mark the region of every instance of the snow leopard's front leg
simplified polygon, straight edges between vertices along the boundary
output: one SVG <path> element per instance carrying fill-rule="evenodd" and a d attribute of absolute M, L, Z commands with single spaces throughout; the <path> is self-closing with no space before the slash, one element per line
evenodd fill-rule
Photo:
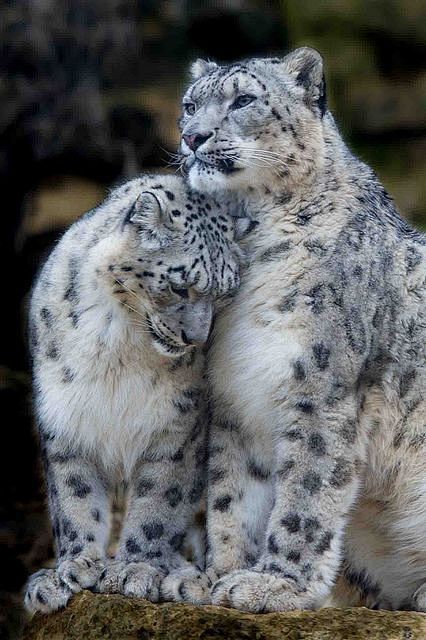
<path fill-rule="evenodd" d="M 101 476 L 96 463 L 76 449 L 66 446 L 57 437 L 43 437 L 42 456 L 44 460 L 50 512 L 57 555 L 57 565 L 55 569 L 43 569 L 31 576 L 26 587 L 25 604 L 29 611 L 48 613 L 66 605 L 71 596 L 81 590 L 95 585 L 104 566 L 105 551 L 109 532 L 109 505 L 105 478 Z"/>
<path fill-rule="evenodd" d="M 212 407 L 212 417 L 209 433 L 208 456 L 207 522 L 208 544 L 207 565 L 212 575 L 221 576 L 237 569 L 243 569 L 253 566 L 258 558 L 272 505 L 273 493 L 272 461 L 267 449 L 262 441 L 256 442 L 241 426 L 228 408 L 218 404 Z"/>
<path fill-rule="evenodd" d="M 98 589 L 103 592 L 118 592 L 128 595 L 134 595 L 156 601 L 160 599 L 205 603 L 209 597 L 211 584 L 203 572 L 185 559 L 181 553 L 186 534 L 197 510 L 203 493 L 205 477 L 205 420 L 203 415 L 195 414 L 187 416 L 190 433 L 172 429 L 163 436 L 139 459 L 129 487 L 129 507 L 116 560 L 108 565 L 101 577 Z"/>
<path fill-rule="evenodd" d="M 339 401 L 331 397 L 329 388 L 325 385 L 321 394 L 315 382 L 309 389 L 317 389 L 315 396 L 303 392 L 303 385 L 276 401 L 282 421 L 275 434 L 274 504 L 268 523 L 261 554 L 253 568 L 232 571 L 218 580 L 212 588 L 212 603 L 253 612 L 266 612 L 313 608 L 320 605 L 328 594 L 339 566 L 342 537 L 348 512 L 355 498 L 359 483 L 356 438 L 356 400 L 350 395 Z M 231 507 L 238 513 L 238 502 Z"/>

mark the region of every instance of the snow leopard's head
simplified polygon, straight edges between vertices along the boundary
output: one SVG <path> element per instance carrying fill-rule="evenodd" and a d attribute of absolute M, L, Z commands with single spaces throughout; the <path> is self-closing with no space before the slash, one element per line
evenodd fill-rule
<path fill-rule="evenodd" d="M 204 192 L 245 189 L 255 186 L 269 186 L 278 180 L 281 185 L 298 183 L 313 171 L 323 159 L 325 142 L 322 123 L 326 108 L 325 82 L 321 55 L 313 49 L 303 47 L 292 52 L 283 58 L 253 59 L 226 66 L 219 66 L 215 63 L 198 60 L 191 67 L 193 82 L 183 97 L 183 112 L 180 123 L 182 133 L 181 152 L 191 187 Z"/>
<path fill-rule="evenodd" d="M 111 249 L 98 248 L 105 253 L 103 274 L 105 282 L 125 313 L 129 313 L 134 322 L 150 335 L 154 345 L 164 356 L 180 356 L 189 348 L 202 344 L 207 340 L 212 322 L 215 300 L 230 294 L 239 285 L 239 264 L 243 254 L 234 239 L 238 225 L 214 199 L 190 191 L 183 179 L 172 175 L 149 175 L 132 181 L 118 188 L 109 198 L 120 207 L 120 234 L 111 239 Z"/>

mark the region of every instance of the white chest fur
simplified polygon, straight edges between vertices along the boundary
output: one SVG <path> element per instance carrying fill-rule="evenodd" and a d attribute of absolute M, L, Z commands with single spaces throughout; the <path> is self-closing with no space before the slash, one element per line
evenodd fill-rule
<path fill-rule="evenodd" d="M 267 291 L 247 292 L 244 284 L 238 296 L 229 308 L 225 310 L 217 320 L 213 344 L 210 354 L 209 367 L 214 394 L 223 400 L 226 405 L 236 410 L 246 429 L 258 431 L 263 428 L 270 433 L 277 421 L 277 413 L 274 401 L 274 389 L 278 389 L 282 392 L 292 371 L 292 364 L 300 354 L 302 350 L 297 329 L 290 326 L 284 329 L 282 321 L 263 301 L 271 299 Z"/>
<path fill-rule="evenodd" d="M 102 319 L 88 317 L 79 336 L 65 336 L 68 366 L 72 379 L 65 385 L 58 371 L 57 363 L 46 363 L 38 370 L 38 379 L 42 392 L 39 396 L 39 407 L 44 423 L 50 431 L 88 452 L 94 452 L 106 467 L 122 467 L 125 471 L 131 469 L 138 456 L 152 443 L 153 439 L 170 427 L 176 412 L 172 402 L 181 387 L 191 382 L 185 378 L 169 375 L 167 366 L 172 361 L 160 362 L 153 362 L 152 348 L 144 346 L 144 333 L 116 317 L 110 322 L 108 331 L 101 333 Z M 96 323 L 96 335 L 91 330 L 91 319 Z"/>

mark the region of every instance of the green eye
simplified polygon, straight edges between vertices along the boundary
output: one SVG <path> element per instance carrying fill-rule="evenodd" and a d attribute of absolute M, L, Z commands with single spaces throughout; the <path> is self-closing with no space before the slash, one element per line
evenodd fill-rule
<path fill-rule="evenodd" d="M 189 296 L 188 289 L 181 288 L 177 288 L 171 285 L 170 286 L 170 290 L 176 295 L 182 298 L 187 299 Z"/>
<path fill-rule="evenodd" d="M 231 109 L 236 110 L 234 109 L 239 109 L 249 105 L 251 103 L 256 99 L 255 96 L 247 94 L 248 95 L 244 95 L 238 96 L 231 106 Z"/>
<path fill-rule="evenodd" d="M 196 108 L 196 107 L 195 103 L 191 102 L 188 102 L 183 104 L 183 108 L 186 114 L 191 116 L 195 114 Z"/>

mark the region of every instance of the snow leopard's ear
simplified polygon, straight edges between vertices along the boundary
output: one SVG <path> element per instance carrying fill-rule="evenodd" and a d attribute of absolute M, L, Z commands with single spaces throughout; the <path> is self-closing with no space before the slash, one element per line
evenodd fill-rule
<path fill-rule="evenodd" d="M 146 191 L 140 194 L 128 214 L 126 221 L 136 227 L 143 244 L 146 249 L 156 250 L 165 247 L 171 243 L 171 230 L 167 228 L 161 202 L 152 192 Z"/>
<path fill-rule="evenodd" d="M 286 73 L 294 78 L 295 82 L 305 90 L 305 101 L 311 106 L 318 109 L 321 116 L 323 116 L 327 108 L 326 101 L 326 87 L 322 55 L 316 50 L 309 47 L 301 47 L 289 53 L 282 61 L 283 68 Z"/>
<path fill-rule="evenodd" d="M 190 65 L 190 75 L 192 80 L 195 81 L 203 76 L 208 74 L 218 68 L 218 66 L 215 62 L 207 61 L 202 59 L 198 59 Z"/>

